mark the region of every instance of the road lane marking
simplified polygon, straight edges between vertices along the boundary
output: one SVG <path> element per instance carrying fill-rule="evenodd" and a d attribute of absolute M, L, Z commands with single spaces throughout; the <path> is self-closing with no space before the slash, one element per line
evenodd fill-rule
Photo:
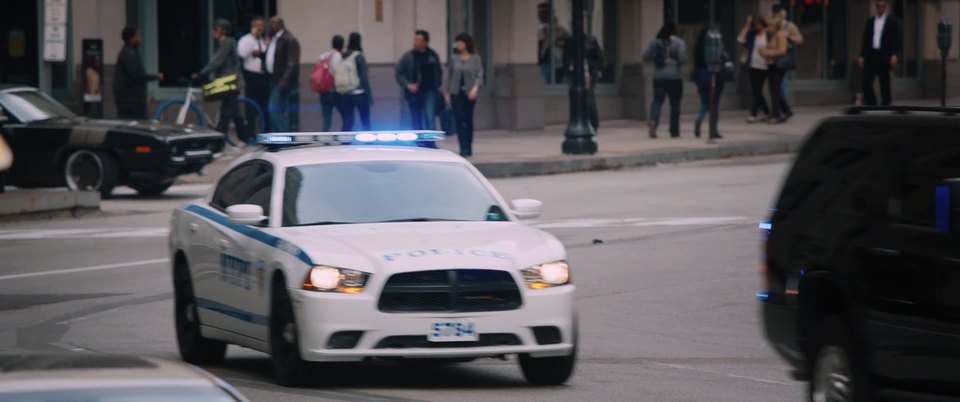
<path fill-rule="evenodd" d="M 112 264 L 85 267 L 54 270 L 47 271 L 26 273 L 0 276 L 0 281 L 8 280 L 44 276 L 66 274 L 123 268 L 157 264 L 170 262 L 168 258 L 163 258 L 159 259 L 154 259 Z"/>
<path fill-rule="evenodd" d="M 99 239 L 110 238 L 135 238 L 165 237 L 169 234 L 169 229 L 165 227 L 156 227 L 154 228 L 132 228 L 110 229 L 22 229 L 0 230 L 0 240 L 34 240 L 57 239 L 86 239 L 95 238 Z"/>
<path fill-rule="evenodd" d="M 730 216 L 726 217 L 677 217 L 655 218 L 623 218 L 601 219 L 569 219 L 534 221 L 530 225 L 540 229 L 559 229 L 609 227 L 641 227 L 664 226 L 713 226 L 753 222 L 750 218 L 737 216 Z"/>
<path fill-rule="evenodd" d="M 789 382 L 772 380 L 723 372 L 677 364 L 664 363 L 658 362 L 653 362 L 654 364 L 666 367 L 700 372 L 724 376 L 739 379 L 768 384 L 779 385 L 788 385 L 786 386 L 797 384 L 796 382 Z"/>

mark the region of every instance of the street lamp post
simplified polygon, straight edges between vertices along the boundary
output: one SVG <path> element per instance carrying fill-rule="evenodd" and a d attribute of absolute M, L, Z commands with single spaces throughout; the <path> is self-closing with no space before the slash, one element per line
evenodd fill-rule
<path fill-rule="evenodd" d="M 564 134 L 565 139 L 562 145 L 562 153 L 567 154 L 593 154 L 597 152 L 597 145 L 593 138 L 595 133 L 593 127 L 587 120 L 587 89 L 585 83 L 584 61 L 585 45 L 583 17 L 584 17 L 584 0 L 573 0 L 572 14 L 573 44 L 573 74 L 570 92 L 570 116 L 568 126 Z"/>

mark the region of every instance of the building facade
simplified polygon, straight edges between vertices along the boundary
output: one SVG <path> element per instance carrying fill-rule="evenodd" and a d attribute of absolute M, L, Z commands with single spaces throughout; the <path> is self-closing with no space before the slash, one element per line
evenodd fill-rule
<path fill-rule="evenodd" d="M 461 32 L 472 33 L 486 68 L 486 79 L 476 111 L 477 129 L 535 129 L 568 121 L 569 81 L 562 64 L 562 42 L 569 34 L 572 0 L 22 0 L 4 2 L 4 12 L 0 17 L 0 82 L 38 86 L 75 109 L 82 110 L 82 39 L 103 39 L 104 115 L 115 116 L 111 90 L 114 63 L 122 44 L 120 33 L 125 25 L 137 25 L 143 33 L 141 52 L 148 72 L 164 72 L 165 81 L 149 84 L 153 107 L 163 100 L 184 95 L 184 79 L 202 67 L 214 50 L 209 28 L 216 17 L 233 21 L 237 37 L 245 32 L 253 15 L 280 15 L 301 44 L 301 130 L 314 130 L 322 126 L 317 96 L 309 91 L 309 72 L 321 52 L 329 48 L 332 35 L 362 34 L 364 54 L 370 64 L 374 126 L 383 128 L 404 125 L 402 94 L 393 74 L 393 64 L 411 47 L 414 29 L 431 31 L 431 46 L 445 60 L 450 56 L 453 36 Z M 768 15 L 774 2 L 784 4 L 806 40 L 797 52 L 798 64 L 790 90 L 794 105 L 852 104 L 859 89 L 859 72 L 855 65 L 865 22 L 874 11 L 874 0 L 714 0 L 713 17 L 729 52 L 739 57 L 743 52 L 734 39 L 749 13 Z M 696 36 L 711 17 L 708 0 L 587 0 L 586 29 L 598 38 L 606 58 L 596 88 L 601 119 L 646 119 L 651 97 L 651 65 L 642 62 L 642 52 L 666 20 L 676 21 L 690 53 Z M 901 64 L 894 72 L 894 100 L 940 96 L 940 53 L 936 45 L 936 25 L 942 17 L 960 22 L 960 0 L 888 0 L 890 12 L 903 23 Z M 63 62 L 47 62 L 43 56 L 47 7 L 51 1 L 67 4 L 66 56 Z M 750 102 L 745 73 L 726 89 L 720 106 L 724 109 L 741 109 Z M 954 29 L 954 45 L 948 57 L 948 95 L 960 97 L 960 70 L 958 66 L 958 29 Z M 694 111 L 698 102 L 693 84 L 686 84 L 683 110 Z"/>

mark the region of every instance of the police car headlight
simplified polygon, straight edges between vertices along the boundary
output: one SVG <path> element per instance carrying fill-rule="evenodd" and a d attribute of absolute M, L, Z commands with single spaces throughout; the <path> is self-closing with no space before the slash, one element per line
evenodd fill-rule
<path fill-rule="evenodd" d="M 558 262 L 547 263 L 522 270 L 523 276 L 528 288 L 533 289 L 540 289 L 569 284 L 570 282 L 569 265 L 564 261 L 556 261 Z"/>
<path fill-rule="evenodd" d="M 338 268 L 326 266 L 314 266 L 304 280 L 303 289 L 308 290 L 327 292 L 354 293 L 359 293 L 363 290 L 370 275 L 364 272 L 354 270 Z"/>

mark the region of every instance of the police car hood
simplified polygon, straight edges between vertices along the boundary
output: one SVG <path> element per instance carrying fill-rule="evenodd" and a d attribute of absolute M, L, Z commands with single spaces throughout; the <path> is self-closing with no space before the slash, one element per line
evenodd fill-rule
<path fill-rule="evenodd" d="M 551 235 L 523 224 L 512 222 L 416 222 L 403 223 L 356 224 L 287 228 L 282 236 L 304 250 L 314 263 L 375 273 L 380 272 L 403 272 L 423 270 L 458 268 L 521 269 L 538 264 L 566 259 L 563 245 Z"/>

